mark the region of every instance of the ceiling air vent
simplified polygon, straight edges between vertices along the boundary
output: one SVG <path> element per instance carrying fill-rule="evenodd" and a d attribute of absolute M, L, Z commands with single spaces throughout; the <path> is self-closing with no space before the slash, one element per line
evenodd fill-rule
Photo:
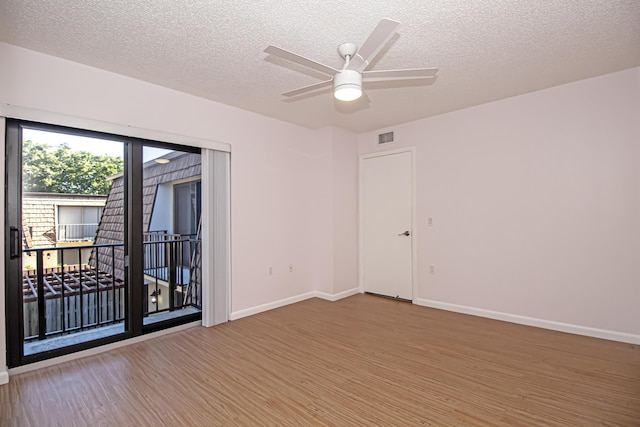
<path fill-rule="evenodd" d="M 394 133 L 392 130 L 391 132 L 383 133 L 384 134 L 379 134 L 378 144 L 382 144 L 395 142 L 394 141 Z"/>

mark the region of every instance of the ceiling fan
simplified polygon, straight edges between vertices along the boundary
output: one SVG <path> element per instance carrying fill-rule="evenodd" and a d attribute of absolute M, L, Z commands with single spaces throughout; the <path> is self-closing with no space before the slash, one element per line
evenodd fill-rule
<path fill-rule="evenodd" d="M 338 70 L 284 49 L 271 45 L 266 48 L 264 52 L 296 63 L 330 76 L 330 79 L 281 94 L 286 97 L 292 97 L 315 92 L 333 85 L 335 98 L 344 101 L 350 101 L 358 99 L 362 94 L 362 84 L 369 82 L 419 80 L 423 82 L 435 80 L 438 69 L 434 68 L 425 68 L 382 70 L 366 70 L 371 62 L 394 34 L 400 23 L 389 19 L 382 19 L 359 49 L 354 43 L 343 43 L 338 46 L 338 52 L 345 62 L 343 67 Z"/>

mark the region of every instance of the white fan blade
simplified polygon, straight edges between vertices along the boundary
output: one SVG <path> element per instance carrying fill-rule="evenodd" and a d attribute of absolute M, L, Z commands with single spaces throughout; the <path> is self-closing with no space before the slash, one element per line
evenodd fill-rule
<path fill-rule="evenodd" d="M 283 96 L 288 97 L 292 97 L 311 92 L 327 87 L 331 86 L 333 81 L 331 78 L 330 80 L 324 81 L 307 86 L 291 91 L 282 94 Z"/>
<path fill-rule="evenodd" d="M 388 78 L 384 77 L 380 78 L 375 78 L 363 79 L 363 84 L 377 83 L 380 82 L 396 82 L 409 81 L 413 81 L 420 85 L 427 84 L 427 83 L 431 84 L 437 79 L 436 75 L 431 77 L 412 77 L 392 78 Z"/>
<path fill-rule="evenodd" d="M 408 79 L 431 78 L 435 76 L 438 71 L 436 68 L 417 68 L 415 69 L 406 69 L 384 70 L 375 70 L 363 72 L 363 81 L 382 81 L 380 80 Z"/>
<path fill-rule="evenodd" d="M 307 67 L 328 75 L 333 76 L 338 70 L 317 62 L 294 53 L 272 45 L 263 50 L 264 52 L 296 63 Z"/>
<path fill-rule="evenodd" d="M 394 34 L 400 23 L 389 19 L 382 19 L 375 28 L 352 59 L 348 68 L 353 70 L 362 71 L 364 70 L 391 38 Z"/>

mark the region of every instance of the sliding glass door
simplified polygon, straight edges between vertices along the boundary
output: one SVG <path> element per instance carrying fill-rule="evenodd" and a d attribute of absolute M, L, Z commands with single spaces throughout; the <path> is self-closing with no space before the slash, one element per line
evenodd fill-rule
<path fill-rule="evenodd" d="M 143 149 L 143 199 L 144 287 L 143 312 L 145 328 L 156 328 L 158 324 L 178 318 L 200 315 L 202 306 L 201 260 L 202 242 L 201 201 L 201 189 L 202 162 L 200 153 L 181 149 L 166 149 L 145 145 Z"/>
<path fill-rule="evenodd" d="M 202 318 L 200 188 L 201 165 L 199 149 L 102 133 L 7 119 L 6 146 L 7 174 L 5 244 L 8 358 L 9 366 L 13 367 L 85 349 Z"/>

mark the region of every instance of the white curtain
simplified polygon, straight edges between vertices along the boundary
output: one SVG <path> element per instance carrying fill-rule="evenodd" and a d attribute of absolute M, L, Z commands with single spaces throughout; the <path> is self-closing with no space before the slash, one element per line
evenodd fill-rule
<path fill-rule="evenodd" d="M 203 313 L 202 326 L 212 326 L 229 321 L 230 303 L 230 153 L 216 150 L 202 149 L 202 213 L 203 225 L 202 248 L 203 254 L 202 271 Z"/>

